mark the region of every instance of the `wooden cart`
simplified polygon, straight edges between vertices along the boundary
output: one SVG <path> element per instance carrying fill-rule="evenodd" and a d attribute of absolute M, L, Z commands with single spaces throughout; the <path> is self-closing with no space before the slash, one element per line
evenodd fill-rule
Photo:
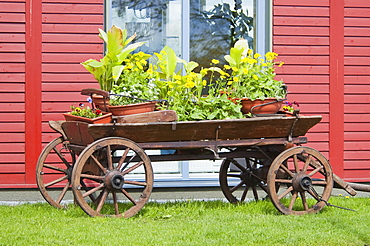
<path fill-rule="evenodd" d="M 40 155 L 37 166 L 37 183 L 43 197 L 54 207 L 62 208 L 65 195 L 71 186 L 75 201 L 89 216 L 102 216 L 131 217 L 143 207 L 150 197 L 153 186 L 152 162 L 186 160 L 210 160 L 223 159 L 219 174 L 219 180 L 222 192 L 230 203 L 237 203 L 245 200 L 249 191 L 258 200 L 257 189 L 265 192 L 278 210 L 285 214 L 298 214 L 315 213 L 321 210 L 328 202 L 334 183 L 346 190 L 352 195 L 357 194 L 348 184 L 333 174 L 329 161 L 319 151 L 301 145 L 307 143 L 306 132 L 321 120 L 321 116 L 297 116 L 289 117 L 276 115 L 272 117 L 261 117 L 232 120 L 224 120 L 177 122 L 157 122 L 129 123 L 133 120 L 117 120 L 126 123 L 92 124 L 71 121 L 50 122 L 50 126 L 62 135 L 49 143 Z M 148 150 L 164 150 L 167 149 L 176 150 L 174 154 L 160 155 L 147 155 Z M 173 111 L 162 111 L 161 115 L 173 115 Z M 152 121 L 162 121 L 163 118 L 151 118 Z M 142 118 L 138 114 L 135 118 L 142 122 Z M 56 189 L 58 196 L 52 195 Z"/>

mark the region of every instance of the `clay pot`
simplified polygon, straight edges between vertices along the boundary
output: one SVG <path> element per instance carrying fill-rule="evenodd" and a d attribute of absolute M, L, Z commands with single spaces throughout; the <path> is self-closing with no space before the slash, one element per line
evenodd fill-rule
<path fill-rule="evenodd" d="M 73 115 L 69 113 L 63 113 L 64 116 L 66 121 L 78 121 L 85 122 L 91 124 L 95 124 L 110 123 L 112 119 L 112 114 L 110 113 L 106 113 L 101 116 L 94 118 L 89 118 Z"/>
<path fill-rule="evenodd" d="M 154 101 L 152 102 L 147 102 L 132 104 L 125 105 L 115 106 L 108 105 L 108 109 L 113 115 L 118 116 L 128 115 L 135 114 L 150 112 L 154 111 L 155 110 L 156 102 Z"/>
<path fill-rule="evenodd" d="M 269 98 L 264 100 L 257 99 L 253 101 L 249 99 L 242 99 L 241 101 L 243 114 L 249 114 L 247 113 L 258 114 L 273 114 L 277 113 L 280 109 L 282 105 L 283 101 L 278 101 L 277 99 L 273 98 Z M 261 104 L 266 104 L 267 105 L 263 105 Z M 257 106 L 261 105 L 263 106 Z"/>
<path fill-rule="evenodd" d="M 102 111 L 107 112 L 108 112 L 108 108 L 107 107 L 109 104 L 109 98 L 101 96 L 102 95 L 92 95 L 92 99 L 93 103 L 95 106 L 95 108 L 97 108 Z"/>

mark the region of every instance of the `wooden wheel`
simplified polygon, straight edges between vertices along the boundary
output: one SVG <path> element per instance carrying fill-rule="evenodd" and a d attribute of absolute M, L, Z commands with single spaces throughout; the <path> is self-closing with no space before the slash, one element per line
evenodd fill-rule
<path fill-rule="evenodd" d="M 234 203 L 243 202 L 247 199 L 248 192 L 252 192 L 255 200 L 259 200 L 258 190 L 257 190 L 259 186 L 267 194 L 266 180 L 267 172 L 267 168 L 261 163 L 262 161 L 257 159 L 251 158 L 246 158 L 244 159 L 226 159 L 222 162 L 220 170 L 219 179 L 220 184 L 222 192 L 229 202 Z"/>
<path fill-rule="evenodd" d="M 108 137 L 96 141 L 84 149 L 77 161 L 72 173 L 72 188 L 76 201 L 85 212 L 91 216 L 131 217 L 137 213 L 147 202 L 152 191 L 153 183 L 153 173 L 151 163 L 149 158 L 141 147 L 129 140 L 116 137 Z"/>
<path fill-rule="evenodd" d="M 294 147 L 284 151 L 274 159 L 269 170 L 267 180 L 269 195 L 275 207 L 281 212 L 285 214 L 291 214 L 300 215 L 310 213 L 315 213 L 319 211 L 323 208 L 330 197 L 333 186 L 333 175 L 330 164 L 322 154 L 316 150 L 308 147 Z M 276 189 L 278 183 L 279 190 Z"/>
<path fill-rule="evenodd" d="M 63 208 L 66 195 L 70 186 L 70 181 L 73 165 L 76 159 L 75 154 L 66 147 L 66 143 L 63 139 L 63 136 L 55 139 L 46 145 L 39 157 L 36 168 L 36 179 L 38 187 L 42 195 L 47 202 L 51 205 L 57 208 Z"/>

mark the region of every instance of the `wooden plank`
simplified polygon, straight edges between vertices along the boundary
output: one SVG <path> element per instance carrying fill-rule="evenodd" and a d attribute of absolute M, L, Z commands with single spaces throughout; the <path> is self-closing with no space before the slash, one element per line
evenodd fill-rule
<path fill-rule="evenodd" d="M 345 93 L 356 94 L 370 94 L 370 84 L 362 84 L 358 85 L 345 85 Z M 360 101 L 359 103 L 361 103 Z"/>
<path fill-rule="evenodd" d="M 296 76 L 298 75 L 293 75 L 279 74 L 281 75 L 277 75 L 276 78 L 278 80 L 282 79 L 283 80 L 287 83 L 289 84 L 292 83 L 297 83 L 304 84 L 308 83 L 313 84 L 324 84 L 328 83 L 329 79 L 329 76 L 327 75 L 304 75 Z M 289 90 L 289 85 L 288 88 Z"/>
<path fill-rule="evenodd" d="M 25 147 L 24 143 L 15 143 L 11 144 L 5 143 L 0 143 L 0 153 L 22 153 L 25 151 Z"/>
<path fill-rule="evenodd" d="M 103 54 L 103 48 L 102 44 L 76 44 L 78 43 L 71 45 L 72 44 L 58 43 L 60 44 L 52 43 L 44 43 L 42 46 L 42 51 L 45 52 L 53 52 L 58 53 L 60 52 L 65 53 L 63 52 L 72 53 L 98 53 Z"/>
<path fill-rule="evenodd" d="M 43 62 L 48 63 L 75 63 L 79 64 L 80 62 L 85 61 L 89 59 L 97 59 L 97 60 L 102 58 L 102 54 L 88 54 L 68 53 L 43 53 L 43 57 L 42 55 Z"/>
<path fill-rule="evenodd" d="M 23 133 L 11 133 L 13 134 L 5 133 L 1 133 L 0 131 L 0 142 L 5 143 L 24 143 L 25 139 L 25 134 Z"/>
<path fill-rule="evenodd" d="M 140 123 L 116 124 L 113 128 L 111 124 L 97 124 L 89 125 L 89 132 L 95 139 L 110 136 L 119 136 L 127 138 L 139 143 L 146 142 L 186 141 L 209 140 L 213 140 L 218 139 L 222 140 L 263 138 L 282 137 L 287 137 L 295 118 L 291 117 L 272 117 L 262 118 L 258 117 L 249 119 L 227 120 L 197 121 L 181 122 Z M 321 120 L 321 116 L 302 116 L 297 122 L 293 132 L 293 136 L 302 136 L 313 126 Z M 248 129 L 248 131 L 241 131 L 241 129 Z"/>
<path fill-rule="evenodd" d="M 0 98 L 0 102 L 6 103 L 13 102 L 24 102 L 25 98 L 24 97 L 24 93 L 3 93 L 2 91 Z"/>
<path fill-rule="evenodd" d="M 103 4 L 104 2 L 104 0 L 43 0 L 44 3 L 73 3 L 71 4 L 76 3 L 86 3 L 84 4 L 92 3 Z"/>
<path fill-rule="evenodd" d="M 91 43 L 103 45 L 103 41 L 100 39 L 96 33 L 90 34 L 84 34 L 82 35 L 78 33 L 71 33 L 73 34 L 67 33 L 43 33 L 42 37 L 43 41 L 43 42 L 50 43 Z"/>
<path fill-rule="evenodd" d="M 355 17 L 345 17 L 344 22 L 345 27 L 369 27 L 370 25 L 370 20 L 369 18 Z"/>
<path fill-rule="evenodd" d="M 99 25 L 104 22 L 104 17 L 101 13 L 101 15 L 96 15 L 86 14 L 82 15 L 70 14 L 43 14 L 43 23 L 47 24 L 49 23 L 62 24 L 68 23 L 72 24 L 79 23 L 100 24 Z"/>
<path fill-rule="evenodd" d="M 345 122 L 353 122 L 353 123 L 357 122 L 361 123 L 362 122 L 370 122 L 370 114 L 345 114 L 344 116 Z"/>
<path fill-rule="evenodd" d="M 5 23 L 7 22 L 16 23 L 21 22 L 19 23 L 24 23 L 25 21 L 25 17 L 24 13 L 2 13 L 0 17 L 1 22 Z M 1 4 L 0 4 L 1 7 L 3 5 Z"/>
<path fill-rule="evenodd" d="M 346 170 L 361 169 L 370 169 L 369 166 L 369 161 L 367 160 L 360 160 L 356 161 L 352 160 L 350 161 L 344 161 L 344 166 Z"/>
<path fill-rule="evenodd" d="M 300 17 L 298 18 L 294 16 L 295 17 L 285 16 L 275 16 L 274 19 L 274 26 L 303 26 L 316 27 L 320 26 L 321 27 L 325 27 L 329 26 L 329 18 L 327 17 Z"/>
<path fill-rule="evenodd" d="M 293 0 L 295 1 L 289 0 L 275 0 L 274 2 L 274 6 L 277 5 L 297 6 L 310 6 L 308 7 L 317 6 L 329 6 L 329 0 L 314 0 L 310 1 L 302 0 Z"/>
<path fill-rule="evenodd" d="M 351 66 L 347 65 L 345 66 L 344 67 L 344 71 L 346 75 L 370 75 L 370 67 L 368 65 L 364 66 Z"/>
<path fill-rule="evenodd" d="M 9 53 L 4 54 L 0 53 L 0 63 L 11 63 L 20 62 L 24 62 L 25 58 L 25 54 L 21 53 L 13 53 L 9 54 Z"/>
<path fill-rule="evenodd" d="M 104 8 L 103 4 L 86 4 L 76 3 L 78 4 L 70 3 L 61 4 L 59 3 L 44 3 L 43 6 L 43 13 L 53 13 L 58 14 L 69 13 L 73 13 L 78 14 L 76 13 L 83 14 L 101 14 L 104 12 Z"/>
<path fill-rule="evenodd" d="M 285 65 L 280 68 L 279 69 L 279 74 L 301 74 L 299 75 L 305 74 L 310 75 L 310 74 L 314 75 L 314 74 L 318 75 L 323 74 L 321 75 L 329 74 L 329 66 L 319 66 L 299 65 Z"/>
<path fill-rule="evenodd" d="M 24 33 L 25 31 L 25 27 L 24 23 L 0 23 L 0 33 Z"/>
<path fill-rule="evenodd" d="M 359 103 L 359 102 L 368 104 L 369 102 L 370 104 L 370 97 L 367 95 L 346 95 L 344 96 L 345 100 L 343 100 L 347 103 Z"/>
<path fill-rule="evenodd" d="M 59 25 L 51 24 L 44 24 L 42 25 L 43 29 L 43 32 L 54 33 L 67 33 L 86 34 L 98 34 L 98 28 L 104 29 L 102 24 L 85 24 L 81 25 L 69 24 L 57 24 Z"/>
<path fill-rule="evenodd" d="M 0 63 L 0 72 L 11 73 L 24 73 L 25 71 L 25 65 L 22 63 Z"/>
<path fill-rule="evenodd" d="M 344 140 L 347 141 L 369 141 L 370 139 L 370 132 L 345 132 L 344 135 Z M 369 158 L 369 157 L 370 156 L 366 157 Z"/>
<path fill-rule="evenodd" d="M 23 123 L 17 123 L 13 122 L 9 123 L 3 122 L 1 123 L 0 132 L 4 133 L 8 132 L 9 133 L 23 133 L 25 130 L 25 124 Z"/>
<path fill-rule="evenodd" d="M 95 77 L 94 79 L 93 75 L 86 71 L 85 73 L 77 74 L 65 74 L 59 73 L 44 73 L 42 74 L 42 78 L 43 82 L 77 82 L 77 81 L 83 84 L 83 83 L 87 83 L 96 82 Z M 0 76 L 1 78 L 1 73 Z"/>
<path fill-rule="evenodd" d="M 346 141 L 344 142 L 344 146 L 345 150 L 350 150 L 355 151 L 360 150 L 358 151 L 365 150 L 370 150 L 370 140 L 368 141 Z"/>
<path fill-rule="evenodd" d="M 56 82 L 50 83 L 46 83 L 44 82 L 42 86 L 42 90 L 46 92 L 49 91 L 49 92 L 70 91 L 71 93 L 75 93 L 78 94 L 82 89 L 87 88 L 99 88 L 99 86 L 98 82 L 87 83 L 83 83 L 83 84 L 76 81 L 75 83 L 71 83 L 59 82 L 61 83 Z"/>
<path fill-rule="evenodd" d="M 7 121 L 14 122 L 24 122 L 25 117 L 24 116 L 24 110 L 22 111 L 16 112 L 18 111 L 11 111 L 7 112 L 6 110 L 2 110 L 2 112 L 0 112 L 0 121 L 5 122 L 9 122 Z M 1 143 L 1 138 L 0 141 Z M 1 107 L 1 103 L 0 105 Z"/>
<path fill-rule="evenodd" d="M 77 93 L 73 93 L 62 91 L 60 92 L 43 92 L 42 95 L 42 101 L 59 102 L 86 102 L 86 96 L 81 95 Z"/>
<path fill-rule="evenodd" d="M 345 160 L 351 160 L 349 159 L 356 160 L 367 160 L 368 162 L 368 164 L 370 164 L 369 155 L 370 155 L 370 151 L 362 150 L 363 151 L 358 150 L 350 151 L 349 150 L 344 152 L 344 156 Z M 370 169 L 370 165 L 366 168 L 369 169 Z M 368 143 L 370 143 L 369 141 Z"/>
<path fill-rule="evenodd" d="M 20 83 L 25 81 L 25 75 L 23 74 L 7 73 L 0 73 L 0 81 L 6 81 L 8 83 L 12 83 L 12 82 L 16 83 Z M 1 56 L 1 52 L 0 54 Z"/>
<path fill-rule="evenodd" d="M 24 92 L 24 83 L 13 83 L 1 82 L 1 92 L 5 92 L 9 93 L 14 92 Z"/>
<path fill-rule="evenodd" d="M 329 8 L 327 7 L 305 7 L 307 6 L 300 7 L 292 6 L 292 4 L 289 5 L 291 6 L 274 6 L 273 13 L 274 16 L 297 16 L 302 17 L 300 16 L 313 17 L 324 17 L 329 16 Z"/>
<path fill-rule="evenodd" d="M 344 10 L 344 16 L 347 17 L 370 17 L 370 13 L 369 8 L 354 8 L 346 7 Z"/>
<path fill-rule="evenodd" d="M 157 111 L 138 114 L 122 116 L 118 116 L 116 117 L 117 123 L 138 123 L 159 122 L 166 122 L 177 121 L 178 117 L 175 111 L 169 110 L 164 110 L 160 111 Z"/>
<path fill-rule="evenodd" d="M 12 174 L 13 177 L 13 174 L 18 173 L 23 173 L 25 172 L 25 168 L 24 164 L 20 164 L 12 163 L 11 156 L 9 159 L 9 156 L 4 156 L 0 155 L 0 160 L 9 160 L 10 158 L 10 162 L 8 162 L 13 164 L 9 164 L 5 162 L 0 164 L 0 174 L 5 174 L 3 173 Z M 4 164 L 5 163 L 7 164 Z"/>
<path fill-rule="evenodd" d="M 300 93 L 304 94 L 305 93 L 316 94 L 316 93 L 320 94 L 324 93 L 325 94 L 329 92 L 329 86 L 328 84 L 324 85 L 320 84 L 289 84 L 288 89 L 289 92 L 293 92 L 298 94 Z"/>
<path fill-rule="evenodd" d="M 345 104 L 344 107 L 344 113 L 356 114 L 365 114 L 370 112 L 370 105 L 368 104 Z"/>
<path fill-rule="evenodd" d="M 67 73 L 78 73 L 85 72 L 86 70 L 82 65 L 78 63 L 74 64 L 45 64 L 45 62 L 42 66 L 42 72 L 48 72 Z"/>
<path fill-rule="evenodd" d="M 370 176 L 369 178 L 370 170 L 366 171 L 362 170 L 345 170 L 343 176 L 345 181 L 346 180 L 348 182 L 370 182 Z"/>
<path fill-rule="evenodd" d="M 354 75 L 345 75 L 344 80 L 346 84 L 368 84 L 370 80 L 370 75 L 360 75 L 362 76 Z"/>
<path fill-rule="evenodd" d="M 345 37 L 345 43 L 344 41 L 345 46 L 355 46 L 355 47 L 359 46 L 363 46 L 367 47 L 370 46 L 370 37 Z M 370 24 L 369 25 L 370 27 Z"/>
<path fill-rule="evenodd" d="M 344 47 L 344 52 L 345 56 L 364 56 L 362 55 L 366 54 L 370 53 L 370 47 Z"/>
<path fill-rule="evenodd" d="M 13 153 L 0 153 L 0 165 L 2 170 L 4 163 L 8 164 L 12 163 L 14 166 L 18 166 L 13 164 L 24 164 L 25 160 L 25 155 L 22 153 L 17 153 L 19 154 Z M 23 167 L 25 166 L 23 165 L 19 165 Z M 9 169 L 8 172 L 10 171 Z"/>
<path fill-rule="evenodd" d="M 277 54 L 292 55 L 328 55 L 329 53 L 329 46 L 322 46 L 304 45 L 306 46 L 300 45 L 291 45 L 279 44 L 275 43 L 274 48 L 274 52 L 279 53 Z"/>
<path fill-rule="evenodd" d="M 347 36 L 367 37 L 369 37 L 370 35 L 370 27 L 346 27 L 344 30 L 344 35 Z M 370 10 L 369 11 L 370 13 Z M 370 15 L 369 16 L 370 18 Z"/>
<path fill-rule="evenodd" d="M 294 36 L 292 35 L 299 36 L 322 36 L 327 37 L 329 34 L 329 27 L 312 27 L 298 26 L 300 27 L 292 26 L 274 26 L 273 31 L 274 35 L 287 35 Z"/>
<path fill-rule="evenodd" d="M 15 2 L 11 1 L 13 2 L 0 2 L 0 6 L 1 12 L 10 13 L 24 13 L 26 9 L 25 6 L 25 1 L 21 2 Z"/>
<path fill-rule="evenodd" d="M 279 45 L 288 45 L 309 46 L 313 46 L 313 44 L 317 45 L 321 45 L 321 46 L 325 45 L 329 45 L 329 38 L 327 37 L 311 37 L 307 36 L 303 37 L 291 36 L 292 35 L 288 36 L 273 36 L 273 43 Z"/>
<path fill-rule="evenodd" d="M 11 185 L 15 185 L 19 188 L 24 188 L 25 186 L 25 174 L 14 174 L 10 175 L 6 173 L 4 174 L 2 174 L 0 172 L 0 179 L 2 184 L 4 184 L 3 187 L 8 187 Z M 0 167 L 1 169 L 1 165 Z"/>
<path fill-rule="evenodd" d="M 291 64 L 294 65 L 328 65 L 329 63 L 329 57 L 327 56 L 312 56 L 302 55 L 298 56 L 288 55 L 279 55 L 276 60 L 279 61 L 284 61 L 284 64 L 287 65 Z"/>
<path fill-rule="evenodd" d="M 366 7 L 370 8 L 370 1 L 368 0 L 344 0 L 345 7 Z"/>
<path fill-rule="evenodd" d="M 25 44 L 19 43 L 2 43 L 2 45 L 0 47 L 0 52 L 25 52 Z"/>

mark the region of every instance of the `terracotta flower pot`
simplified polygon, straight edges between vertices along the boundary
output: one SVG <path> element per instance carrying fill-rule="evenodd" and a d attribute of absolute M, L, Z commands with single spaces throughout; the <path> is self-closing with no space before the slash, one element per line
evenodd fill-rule
<path fill-rule="evenodd" d="M 282 105 L 283 101 L 278 101 L 277 99 L 273 98 L 269 98 L 264 100 L 257 99 L 253 101 L 249 99 L 241 99 L 242 109 L 241 109 L 244 114 L 252 113 L 253 114 L 273 114 L 277 113 L 280 109 Z M 267 105 L 259 106 L 261 104 L 265 104 Z"/>
<path fill-rule="evenodd" d="M 135 114 L 150 112 L 154 111 L 156 104 L 156 102 L 146 102 L 142 103 L 132 104 L 118 106 L 114 106 L 108 105 L 108 109 L 113 115 L 118 116 L 128 115 Z"/>
<path fill-rule="evenodd" d="M 85 122 L 91 124 L 95 124 L 110 123 L 112 118 L 112 113 L 106 113 L 101 116 L 94 118 L 89 118 L 73 115 L 69 113 L 63 113 L 64 117 L 65 117 L 66 121 L 78 121 Z"/>
<path fill-rule="evenodd" d="M 109 105 L 109 100 L 110 102 L 109 98 L 101 96 L 102 95 L 92 95 L 92 99 L 93 103 L 95 106 L 95 108 L 97 108 L 102 111 L 107 112 L 108 112 L 108 110 L 107 106 Z"/>

